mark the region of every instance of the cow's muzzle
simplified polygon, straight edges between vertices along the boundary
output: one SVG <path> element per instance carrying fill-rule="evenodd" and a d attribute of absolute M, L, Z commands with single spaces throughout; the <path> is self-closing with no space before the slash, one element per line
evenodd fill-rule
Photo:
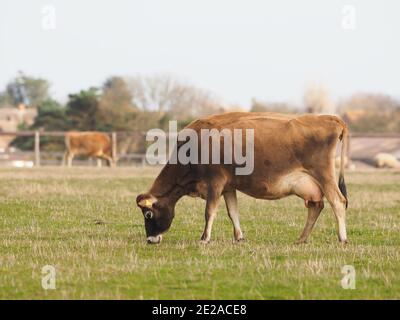
<path fill-rule="evenodd" d="M 162 236 L 161 234 L 156 236 L 151 236 L 147 237 L 147 243 L 150 244 L 159 244 L 162 240 Z"/>

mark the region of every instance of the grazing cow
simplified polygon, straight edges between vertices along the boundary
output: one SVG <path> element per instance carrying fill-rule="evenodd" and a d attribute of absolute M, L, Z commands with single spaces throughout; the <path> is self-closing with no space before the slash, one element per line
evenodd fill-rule
<path fill-rule="evenodd" d="M 379 168 L 400 168 L 400 163 L 394 155 L 387 153 L 378 153 L 374 158 L 374 162 L 376 167 Z"/>
<path fill-rule="evenodd" d="M 308 217 L 303 231 L 296 243 L 305 243 L 324 205 L 323 197 L 328 200 L 336 217 L 339 241 L 343 243 L 347 242 L 345 220 L 348 201 L 344 179 L 344 158 L 347 146 L 348 130 L 346 125 L 339 117 L 327 115 L 283 115 L 275 113 L 256 113 L 235 112 L 216 115 L 194 121 L 186 127 L 192 129 L 200 135 L 201 129 L 254 129 L 254 171 L 248 175 L 235 175 L 237 164 L 185 164 L 168 162 L 163 168 L 148 192 L 137 196 L 136 201 L 144 216 L 147 243 L 159 243 L 162 239 L 162 234 L 169 229 L 174 217 L 174 209 L 178 200 L 185 195 L 198 196 L 206 200 L 205 213 L 205 226 L 201 241 L 205 243 L 210 242 L 211 230 L 221 196 L 224 198 L 229 216 L 233 224 L 234 237 L 238 242 L 244 238 L 240 227 L 236 191 L 240 191 L 255 198 L 271 200 L 278 199 L 291 195 L 296 195 L 304 200 L 308 211 Z M 338 184 L 335 180 L 335 170 L 334 157 L 338 140 L 342 140 L 341 161 Z M 221 150 L 224 141 L 221 137 Z M 178 149 L 183 145 L 178 145 Z"/>
<path fill-rule="evenodd" d="M 111 144 L 111 140 L 108 134 L 103 133 L 99 132 L 68 132 L 65 137 L 66 152 L 65 152 L 63 161 L 64 165 L 67 161 L 68 166 L 71 167 L 72 165 L 72 161 L 75 155 L 83 155 L 91 157 L 96 157 L 98 160 L 98 165 L 101 164 L 100 159 L 106 159 L 109 166 L 115 166 L 115 159 L 112 158 Z"/>

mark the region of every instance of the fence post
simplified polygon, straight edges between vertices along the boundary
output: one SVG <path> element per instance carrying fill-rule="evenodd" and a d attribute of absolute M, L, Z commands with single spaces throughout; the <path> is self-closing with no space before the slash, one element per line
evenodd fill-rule
<path fill-rule="evenodd" d="M 117 154 L 117 137 L 116 132 L 112 132 L 112 158 L 115 163 L 116 166 Z"/>
<path fill-rule="evenodd" d="M 34 149 L 35 155 L 35 166 L 40 166 L 40 135 L 39 131 L 36 130 L 35 133 Z"/>

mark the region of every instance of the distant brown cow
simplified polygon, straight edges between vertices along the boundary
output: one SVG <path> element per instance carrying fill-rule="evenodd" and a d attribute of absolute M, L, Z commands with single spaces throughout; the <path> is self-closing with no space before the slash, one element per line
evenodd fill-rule
<path fill-rule="evenodd" d="M 63 164 L 67 163 L 70 168 L 72 165 L 72 161 L 75 155 L 83 155 L 91 157 L 95 157 L 98 159 L 103 159 L 107 160 L 109 166 L 115 166 L 115 159 L 112 158 L 112 145 L 111 140 L 108 134 L 103 133 L 99 132 L 68 132 L 65 137 L 66 151 L 64 155 Z"/>

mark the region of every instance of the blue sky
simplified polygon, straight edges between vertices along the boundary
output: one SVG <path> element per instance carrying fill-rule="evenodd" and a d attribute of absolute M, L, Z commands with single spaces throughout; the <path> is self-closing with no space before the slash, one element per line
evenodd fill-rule
<path fill-rule="evenodd" d="M 270 101 L 285 101 L 301 103 L 304 90 L 308 85 L 315 83 L 325 85 L 336 100 L 360 91 L 377 92 L 400 97 L 400 2 L 394 0 L 332 1 L 305 0 L 301 1 L 209 0 L 196 1 L 186 0 L 107 1 L 47 0 L 1 0 L 0 5 L 0 89 L 21 69 L 28 74 L 49 79 L 52 84 L 52 92 L 57 99 L 65 100 L 68 93 L 100 84 L 110 75 L 134 76 L 139 74 L 148 75 L 170 73 L 183 80 L 214 92 L 228 103 L 238 104 L 248 107 L 252 98 Z M 347 4 L 355 7 L 355 30 L 343 29 L 342 24 L 345 14 L 343 9 Z M 46 13 L 42 11 L 49 5 L 55 9 L 55 29 L 47 30 L 42 25 Z"/>

